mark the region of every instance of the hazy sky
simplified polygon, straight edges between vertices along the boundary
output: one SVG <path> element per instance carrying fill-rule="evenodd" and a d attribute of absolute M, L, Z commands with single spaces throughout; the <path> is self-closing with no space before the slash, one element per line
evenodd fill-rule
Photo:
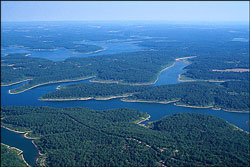
<path fill-rule="evenodd" d="M 196 1 L 183 2 L 173 1 L 136 1 L 89 1 L 42 1 L 1 1 L 1 20 L 4 21 L 70 21 L 93 20 L 156 20 L 179 21 L 245 21 L 249 22 L 249 2 L 245 1 L 238 2 L 224 1 L 219 2 L 213 1 L 198 2 Z"/>

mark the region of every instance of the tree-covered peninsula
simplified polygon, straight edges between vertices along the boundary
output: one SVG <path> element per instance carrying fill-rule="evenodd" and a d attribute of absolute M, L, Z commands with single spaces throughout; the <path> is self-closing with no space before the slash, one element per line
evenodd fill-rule
<path fill-rule="evenodd" d="M 186 113 L 168 116 L 158 121 L 150 123 L 149 126 L 140 126 L 135 122 L 145 119 L 148 115 L 133 109 L 118 109 L 99 111 L 83 108 L 53 108 L 37 106 L 36 107 L 28 106 L 21 107 L 15 106 L 11 107 L 2 107 L 2 117 L 1 124 L 12 129 L 18 129 L 22 128 L 31 130 L 31 136 L 40 136 L 39 139 L 33 139 L 39 150 L 46 158 L 45 164 L 48 166 L 146 166 L 249 166 L 249 134 L 239 129 L 225 121 L 219 118 L 207 115 Z"/>
<path fill-rule="evenodd" d="M 176 105 L 179 105 L 193 107 L 212 107 L 217 109 L 221 109 L 233 111 L 242 111 L 249 112 L 250 105 L 249 102 L 249 81 L 229 81 L 221 83 L 201 82 L 188 82 L 170 85 L 152 86 L 135 86 L 127 85 L 111 84 L 91 83 L 87 83 L 75 84 L 61 87 L 57 90 L 53 92 L 46 94 L 39 98 L 41 100 L 55 101 L 66 100 L 82 100 L 97 99 L 103 100 L 113 98 L 118 98 L 125 97 L 121 100 L 132 102 L 145 102 L 164 103 L 175 102 Z"/>
<path fill-rule="evenodd" d="M 63 61 L 55 62 L 41 58 L 32 58 L 23 54 L 11 54 L 2 58 L 1 63 L 2 64 L 1 68 L 2 72 L 1 79 L 1 84 L 4 85 L 12 84 L 16 82 L 29 79 L 27 83 L 22 86 L 10 91 L 10 93 L 19 93 L 37 86 L 56 82 L 85 79 L 91 77 L 96 77 L 93 79 L 97 82 L 116 82 L 130 84 L 152 84 L 157 78 L 157 76 L 161 70 L 170 65 L 174 62 L 174 58 L 165 55 L 164 52 L 146 51 L 139 51 L 141 52 L 125 53 L 101 56 L 95 56 L 84 58 L 69 58 Z"/>

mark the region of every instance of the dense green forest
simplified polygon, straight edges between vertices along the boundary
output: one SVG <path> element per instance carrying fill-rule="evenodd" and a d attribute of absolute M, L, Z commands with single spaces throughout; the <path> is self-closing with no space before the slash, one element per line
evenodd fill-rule
<path fill-rule="evenodd" d="M 8 146 L 4 144 L 1 143 L 1 167 L 23 167 L 27 166 L 19 154 L 19 150 L 18 152 L 17 150 L 8 148 Z"/>
<path fill-rule="evenodd" d="M 59 109 L 39 106 L 35 107 L 30 106 L 18 107 L 2 107 L 2 124 L 7 127 L 16 128 L 21 127 L 32 130 L 32 135 L 42 136 L 34 141 L 41 153 L 46 154 L 46 165 L 51 166 L 163 166 L 249 166 L 249 134 L 243 131 L 237 130 L 234 126 L 219 118 L 207 115 L 185 113 L 168 116 L 158 121 L 151 123 L 148 128 L 136 124 L 135 120 L 146 118 L 148 115 L 133 109 L 118 109 L 99 111 L 83 108 L 65 108 Z"/>
<path fill-rule="evenodd" d="M 181 83 L 173 85 L 164 85 L 153 87 L 139 93 L 134 94 L 126 99 L 133 100 L 152 101 L 161 102 L 176 101 L 175 103 L 178 105 L 196 106 L 201 107 L 206 107 L 211 106 L 215 108 L 218 108 L 235 111 L 244 111 L 248 112 L 250 108 L 249 99 L 249 81 L 229 81 L 231 82 L 220 83 L 198 82 L 193 82 Z"/>
<path fill-rule="evenodd" d="M 136 86 L 113 84 L 89 83 L 85 83 L 77 84 L 61 87 L 60 89 L 50 93 L 44 95 L 39 99 L 46 99 L 44 100 L 55 99 L 73 99 L 91 97 L 97 98 L 100 97 L 105 97 L 125 95 L 129 95 L 129 97 L 122 99 L 125 100 L 148 101 L 161 102 L 165 102 L 174 101 L 178 105 L 184 105 L 202 107 L 206 107 L 211 106 L 215 108 L 219 108 L 228 110 L 241 111 L 249 111 L 250 107 L 249 100 L 249 81 L 230 81 L 222 83 L 198 82 L 189 82 L 176 84 L 172 85 L 150 86 Z"/>
<path fill-rule="evenodd" d="M 64 80 L 74 79 L 78 79 L 91 76 L 96 76 L 95 80 L 113 81 L 117 81 L 121 83 L 131 83 L 129 84 L 138 83 L 147 83 L 155 81 L 159 72 L 164 68 L 168 66 L 174 62 L 173 57 L 169 57 L 164 54 L 164 52 L 146 51 L 139 51 L 141 52 L 125 53 L 111 55 L 99 56 L 95 56 L 84 58 L 69 58 L 64 61 L 56 62 L 51 61 L 46 59 L 38 58 L 34 58 L 28 57 L 23 54 L 14 54 L 6 56 L 2 58 L 1 74 L 1 84 L 8 84 L 22 80 L 27 79 L 33 79 L 24 85 L 11 91 L 13 93 L 22 91 L 31 87 L 35 85 L 50 82 Z"/>
<path fill-rule="evenodd" d="M 192 63 L 188 66 L 184 68 L 187 72 L 183 74 L 186 77 L 191 78 L 197 80 L 218 80 L 222 81 L 224 80 L 229 81 L 227 80 L 249 81 L 249 71 L 247 72 L 233 72 L 213 71 L 215 70 L 236 69 L 249 69 L 249 54 L 242 56 L 229 57 L 226 55 L 224 56 L 222 55 L 218 57 L 209 56 L 203 57 L 197 57 L 193 59 L 189 59 Z"/>

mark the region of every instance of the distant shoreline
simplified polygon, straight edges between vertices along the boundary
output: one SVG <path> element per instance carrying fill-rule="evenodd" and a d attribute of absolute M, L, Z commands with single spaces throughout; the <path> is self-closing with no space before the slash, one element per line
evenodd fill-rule
<path fill-rule="evenodd" d="M 154 103 L 167 104 L 175 102 L 179 101 L 178 100 L 168 101 L 154 101 L 140 100 L 136 100 L 124 99 L 120 99 L 121 101 L 128 102 L 133 102 L 148 103 Z"/>
<path fill-rule="evenodd" d="M 74 51 L 71 53 L 76 54 L 91 54 L 99 52 L 106 50 L 104 47 L 103 49 L 101 49 L 94 51 L 83 53 Z"/>
<path fill-rule="evenodd" d="M 66 80 L 54 81 L 38 84 L 33 86 L 18 92 L 12 93 L 10 89 L 8 92 L 10 94 L 18 94 L 34 88 L 37 87 L 45 85 L 57 83 L 66 82 L 71 82 L 85 80 L 95 77 L 96 76 L 89 76 L 91 77 L 87 77 L 73 80 Z"/>

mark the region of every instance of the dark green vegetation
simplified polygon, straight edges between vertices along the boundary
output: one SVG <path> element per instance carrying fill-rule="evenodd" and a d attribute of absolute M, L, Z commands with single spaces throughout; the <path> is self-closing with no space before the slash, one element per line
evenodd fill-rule
<path fill-rule="evenodd" d="M 146 118 L 148 114 L 131 109 L 118 109 L 102 111 L 96 111 L 84 108 L 64 108 L 60 109 L 44 107 L 27 107 L 2 107 L 2 124 L 7 127 L 16 128 L 21 127 L 32 130 L 32 136 L 42 136 L 34 141 L 42 153 L 46 154 L 46 164 L 49 166 L 162 166 L 163 164 L 167 166 L 249 166 L 249 134 L 239 130 L 225 121 L 221 119 L 207 115 L 199 114 L 177 114 L 163 118 L 162 120 L 154 122 L 147 128 L 138 125 L 134 122 L 139 119 Z"/>
<path fill-rule="evenodd" d="M 95 56 L 84 58 L 69 58 L 64 61 L 56 62 L 51 61 L 46 59 L 38 58 L 34 58 L 28 57 L 23 54 L 14 54 L 6 56 L 2 58 L 2 64 L 1 68 L 2 72 L 1 79 L 2 84 L 7 84 L 26 79 L 33 79 L 27 83 L 23 86 L 11 91 L 13 93 L 22 91 L 31 87 L 35 85 L 44 83 L 49 82 L 53 82 L 63 80 L 76 79 L 83 78 L 91 76 L 96 76 L 95 80 L 105 80 L 118 81 L 121 83 L 145 83 L 152 82 L 156 80 L 158 72 L 168 65 L 170 65 L 174 61 L 173 57 L 166 57 L 164 52 L 146 51 L 140 51 L 142 52 L 126 53 L 111 55 L 99 56 Z"/>
<path fill-rule="evenodd" d="M 2 144 L 1 145 L 1 167 L 25 167 L 26 165 L 25 163 L 19 154 L 19 151 L 17 150 L 8 148 L 6 145 Z"/>
<path fill-rule="evenodd" d="M 249 81 L 230 81 L 232 82 L 227 82 L 219 84 L 220 83 L 198 82 L 191 82 L 183 83 L 172 85 L 165 85 L 153 87 L 129 97 L 128 99 L 136 100 L 151 101 L 161 102 L 176 101 L 176 104 L 181 105 L 204 107 L 213 106 L 211 107 L 235 111 L 249 111 L 250 107 L 249 100 Z"/>
<path fill-rule="evenodd" d="M 60 89 L 42 96 L 41 99 L 69 99 L 91 97 L 102 97 L 117 96 L 126 94 L 130 94 L 130 96 L 124 99 L 129 100 L 145 101 L 164 102 L 175 101 L 176 104 L 182 105 L 202 107 L 206 107 L 211 106 L 215 108 L 220 108 L 228 110 L 241 111 L 249 111 L 250 107 L 249 100 L 249 81 L 229 81 L 222 83 L 198 82 L 189 82 L 171 85 L 151 86 L 135 86 L 112 84 L 97 84 L 99 83 L 91 84 L 87 83 L 81 84 L 76 84 L 63 87 Z"/>
<path fill-rule="evenodd" d="M 221 55 L 217 57 L 211 56 L 202 57 L 198 57 L 191 59 L 190 58 L 191 64 L 183 69 L 187 70 L 186 71 L 183 75 L 186 77 L 197 80 L 219 80 L 221 81 L 226 80 L 226 81 L 230 80 L 236 81 L 249 81 L 249 72 L 228 72 L 212 71 L 215 70 L 236 69 L 249 69 L 249 53 L 245 55 L 242 55 L 236 54 L 232 57 L 228 57 L 227 53 L 224 56 L 221 52 Z"/>

